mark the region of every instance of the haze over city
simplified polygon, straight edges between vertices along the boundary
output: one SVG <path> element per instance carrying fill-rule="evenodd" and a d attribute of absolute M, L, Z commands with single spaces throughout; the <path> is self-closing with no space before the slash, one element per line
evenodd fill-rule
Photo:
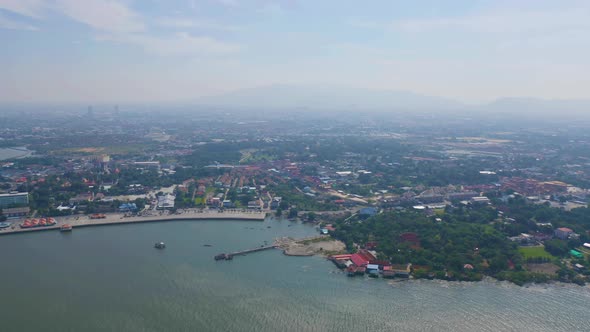
<path fill-rule="evenodd" d="M 0 0 L 0 295 L 1 331 L 133 331 L 339 332 L 346 331 L 569 332 L 590 330 L 590 314 L 590 0 L 35 0 Z"/>
<path fill-rule="evenodd" d="M 199 98 L 247 89 L 292 86 L 300 90 L 320 88 L 332 91 L 356 91 L 361 101 L 367 90 L 404 91 L 471 104 L 487 103 L 503 97 L 528 97 L 550 99 L 588 99 L 590 43 L 590 1 L 372 1 L 359 6 L 358 1 L 314 1 L 216 0 L 200 1 L 0 0 L 0 65 L 4 69 L 0 79 L 0 103 L 77 102 L 81 103 L 170 102 L 198 102 Z"/>

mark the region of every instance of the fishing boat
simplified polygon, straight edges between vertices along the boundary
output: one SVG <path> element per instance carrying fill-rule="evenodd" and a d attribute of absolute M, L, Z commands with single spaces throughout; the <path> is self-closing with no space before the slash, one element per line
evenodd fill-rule
<path fill-rule="evenodd" d="M 20 227 L 23 228 L 29 228 L 33 227 L 33 225 L 31 221 L 32 220 L 26 219 L 21 225 L 20 223 Z"/>
<path fill-rule="evenodd" d="M 60 227 L 60 231 L 63 232 L 71 232 L 72 230 L 72 226 L 69 224 L 64 224 Z"/>
<path fill-rule="evenodd" d="M 156 243 L 155 243 L 154 247 L 158 249 L 164 249 L 166 246 L 164 242 L 158 242 Z"/>

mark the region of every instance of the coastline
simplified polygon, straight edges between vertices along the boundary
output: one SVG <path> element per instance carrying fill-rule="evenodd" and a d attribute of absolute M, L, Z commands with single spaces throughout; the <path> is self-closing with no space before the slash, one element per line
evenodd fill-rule
<path fill-rule="evenodd" d="M 258 221 L 264 221 L 266 217 L 266 212 L 250 211 L 243 212 L 239 211 L 208 212 L 187 212 L 176 214 L 170 214 L 151 216 L 142 216 L 126 217 L 120 213 L 105 214 L 107 218 L 99 219 L 91 219 L 86 215 L 81 216 L 55 217 L 56 225 L 23 229 L 18 226 L 22 221 L 22 219 L 11 221 L 14 224 L 9 228 L 0 230 L 0 235 L 20 234 L 24 233 L 44 231 L 59 230 L 62 225 L 69 224 L 72 228 L 98 226 L 145 223 L 148 222 L 176 221 L 187 220 L 235 220 Z"/>
<path fill-rule="evenodd" d="M 590 285 L 580 285 L 573 283 L 556 280 L 552 280 L 542 283 L 537 283 L 533 282 L 520 285 L 507 280 L 500 280 L 490 276 L 484 276 L 481 280 L 473 281 L 451 280 L 441 279 L 413 278 L 413 277 L 403 280 L 412 283 L 433 283 L 438 284 L 444 287 L 448 287 L 452 285 L 456 285 L 465 286 L 481 284 L 493 285 L 499 287 L 511 287 L 535 289 L 560 288 L 573 288 L 577 289 L 582 288 L 590 289 Z M 400 279 L 389 279 L 387 284 L 396 285 Z"/>

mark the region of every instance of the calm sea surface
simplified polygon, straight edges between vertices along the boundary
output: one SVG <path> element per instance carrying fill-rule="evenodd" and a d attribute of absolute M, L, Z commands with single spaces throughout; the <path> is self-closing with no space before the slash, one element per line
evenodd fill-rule
<path fill-rule="evenodd" d="M 319 257 L 286 257 L 279 251 L 273 250 L 237 257 L 232 261 L 215 262 L 212 257 L 218 253 L 255 247 L 278 236 L 306 236 L 318 233 L 313 227 L 282 221 L 251 222 L 247 221 L 177 221 L 76 229 L 70 234 L 47 232 L 0 237 L 0 251 L 3 255 L 0 271 L 0 331 L 590 331 L 590 288 L 561 285 L 521 287 L 499 282 L 451 283 L 432 281 L 389 282 L 381 279 L 348 278 L 327 261 Z M 167 249 L 157 251 L 152 245 L 159 240 L 167 242 Z"/>

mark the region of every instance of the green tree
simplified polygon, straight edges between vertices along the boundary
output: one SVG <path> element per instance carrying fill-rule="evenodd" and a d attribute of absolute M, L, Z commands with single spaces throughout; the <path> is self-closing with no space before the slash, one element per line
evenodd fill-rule
<path fill-rule="evenodd" d="M 298 210 L 294 208 L 289 209 L 288 218 L 296 218 L 298 215 Z"/>

